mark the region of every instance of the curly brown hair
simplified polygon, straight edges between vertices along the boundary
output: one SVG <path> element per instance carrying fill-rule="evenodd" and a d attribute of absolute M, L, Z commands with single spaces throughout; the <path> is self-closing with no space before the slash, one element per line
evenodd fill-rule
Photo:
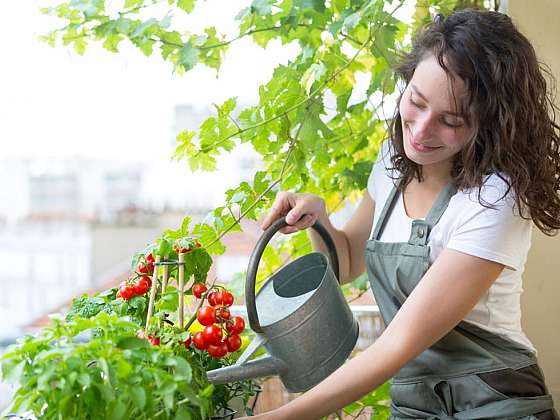
<path fill-rule="evenodd" d="M 508 186 L 506 194 L 513 188 L 516 204 L 522 217 L 532 220 L 541 231 L 548 235 L 555 235 L 560 227 L 560 127 L 555 121 L 558 108 L 554 103 L 553 90 L 547 89 L 547 77 L 554 87 L 554 79 L 549 69 L 538 61 L 533 47 L 526 37 L 518 31 L 508 16 L 497 12 L 468 9 L 456 12 L 445 18 L 440 15 L 416 36 L 411 51 L 402 57 L 396 69 L 397 77 L 409 83 L 417 66 L 427 54 L 433 54 L 449 77 L 458 77 L 464 81 L 467 93 L 464 101 L 456 105 L 465 116 L 474 134 L 454 160 L 452 176 L 459 189 L 478 187 L 478 199 L 481 204 L 488 207 L 481 199 L 481 191 L 488 174 L 497 174 Z M 398 170 L 405 185 L 415 177 L 422 181 L 422 168 L 408 158 L 404 151 L 401 118 L 398 107 L 389 129 L 392 148 L 392 165 Z"/>

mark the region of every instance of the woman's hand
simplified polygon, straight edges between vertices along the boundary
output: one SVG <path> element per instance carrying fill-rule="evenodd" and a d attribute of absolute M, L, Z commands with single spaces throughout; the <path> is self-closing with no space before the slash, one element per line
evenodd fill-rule
<path fill-rule="evenodd" d="M 325 221 L 328 217 L 324 200 L 316 195 L 311 194 L 287 192 L 279 192 L 269 212 L 266 216 L 261 224 L 263 230 L 267 228 L 276 220 L 281 217 L 285 217 L 285 221 L 289 226 L 284 227 L 279 231 L 285 234 L 292 233 L 309 228 L 319 219 Z"/>

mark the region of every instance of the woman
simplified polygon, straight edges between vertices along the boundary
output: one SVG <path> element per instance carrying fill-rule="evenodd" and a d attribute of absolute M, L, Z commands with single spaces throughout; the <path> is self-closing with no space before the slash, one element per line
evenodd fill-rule
<path fill-rule="evenodd" d="M 521 278 L 530 243 L 531 221 L 546 234 L 554 234 L 560 227 L 560 182 L 559 127 L 554 121 L 553 106 L 532 46 L 505 15 L 493 12 L 468 10 L 455 13 L 445 19 L 440 16 L 420 34 L 397 72 L 406 84 L 390 132 L 390 140 L 383 145 L 362 200 L 344 229 L 338 231 L 329 221 L 323 199 L 310 194 L 280 193 L 261 227 L 266 228 L 279 217 L 286 217 L 285 234 L 305 229 L 318 220 L 331 232 L 339 254 L 341 279 L 348 282 L 366 270 L 387 329 L 378 340 L 314 388 L 283 407 L 256 417 L 271 419 L 316 419 L 335 411 L 356 400 L 391 378 L 392 419 L 473 419 L 558 419 L 536 358 L 534 348 L 520 327 L 520 306 Z M 323 249 L 319 239 L 311 232 L 314 248 Z"/>

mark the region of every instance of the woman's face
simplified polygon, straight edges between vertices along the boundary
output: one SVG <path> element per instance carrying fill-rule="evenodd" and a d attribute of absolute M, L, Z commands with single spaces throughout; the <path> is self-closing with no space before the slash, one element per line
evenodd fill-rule
<path fill-rule="evenodd" d="M 463 81 L 456 76 L 452 80 L 439 64 L 434 56 L 430 54 L 425 57 L 416 68 L 412 78 L 401 99 L 399 106 L 403 135 L 404 151 L 409 159 L 425 168 L 449 166 L 450 171 L 453 158 L 462 148 L 470 136 L 471 132 L 458 108 L 465 89 Z"/>

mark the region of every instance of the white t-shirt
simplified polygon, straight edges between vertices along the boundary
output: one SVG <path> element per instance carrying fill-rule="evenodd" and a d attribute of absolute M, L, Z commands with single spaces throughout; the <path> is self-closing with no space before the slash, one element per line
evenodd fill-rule
<path fill-rule="evenodd" d="M 535 348 L 521 329 L 521 319 L 520 296 L 522 292 L 522 276 L 531 240 L 532 224 L 530 220 L 523 219 L 514 210 L 513 190 L 502 199 L 507 187 L 504 181 L 495 175 L 489 175 L 481 191 L 481 197 L 488 203 L 495 206 L 495 209 L 484 207 L 478 202 L 478 188 L 459 191 L 452 197 L 446 210 L 432 230 L 428 239 L 430 265 L 437 258 L 443 249 L 447 248 L 471 255 L 500 263 L 506 266 L 497 279 L 464 320 L 492 332 L 506 336 L 536 352 Z M 381 149 L 368 181 L 367 190 L 376 203 L 373 225 L 370 239 L 389 194 L 395 184 L 391 176 L 388 141 Z M 401 193 L 397 192 L 397 201 L 383 229 L 380 240 L 384 242 L 408 242 L 411 233 L 412 219 L 406 213 Z"/>

